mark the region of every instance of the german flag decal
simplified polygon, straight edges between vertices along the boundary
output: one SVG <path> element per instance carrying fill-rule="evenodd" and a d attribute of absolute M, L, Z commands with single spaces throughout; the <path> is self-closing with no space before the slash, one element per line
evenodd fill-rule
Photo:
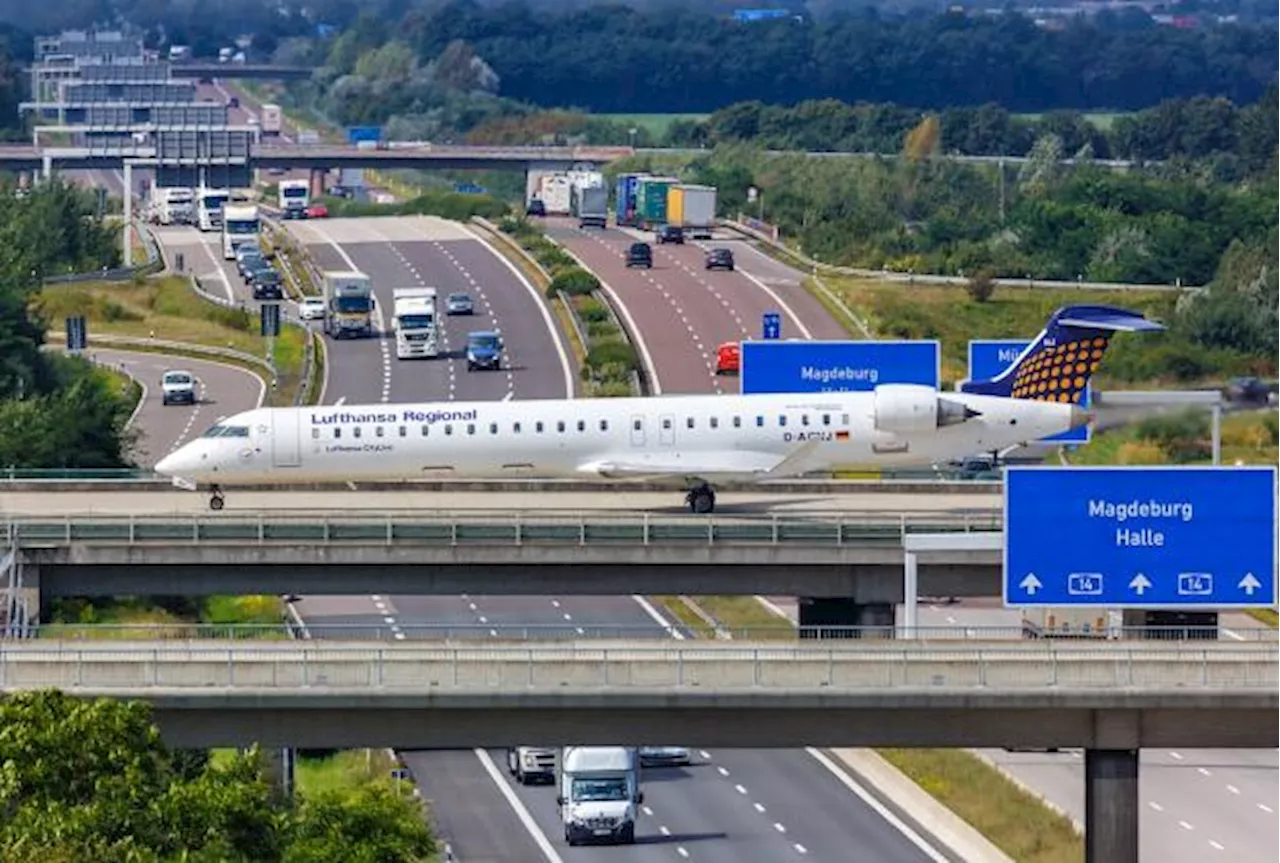
<path fill-rule="evenodd" d="M 847 441 L 849 438 L 849 431 L 835 431 L 835 439 L 839 441 Z"/>

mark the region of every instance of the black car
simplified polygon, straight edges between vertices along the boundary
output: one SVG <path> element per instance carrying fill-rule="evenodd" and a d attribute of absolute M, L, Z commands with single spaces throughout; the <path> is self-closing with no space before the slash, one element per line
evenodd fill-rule
<path fill-rule="evenodd" d="M 705 260 L 705 266 L 706 270 L 722 269 L 734 271 L 734 259 L 731 250 L 724 248 L 715 248 L 708 251 Z"/>
<path fill-rule="evenodd" d="M 642 267 L 647 269 L 652 268 L 653 264 L 652 251 L 648 243 L 638 242 L 630 245 L 626 253 L 625 262 L 626 267 L 630 268 L 634 266 Z"/>
<path fill-rule="evenodd" d="M 662 225 L 655 232 L 656 241 L 660 244 L 671 243 L 680 244 L 684 244 L 684 236 L 682 227 L 671 225 Z"/>
<path fill-rule="evenodd" d="M 1266 383 L 1256 377 L 1236 377 L 1229 380 L 1223 394 L 1230 401 L 1240 403 L 1264 404 L 1268 402 L 1271 389 Z"/>
<path fill-rule="evenodd" d="M 543 201 L 539 199 L 533 199 L 528 204 L 526 210 L 526 216 L 544 217 L 547 215 L 545 205 Z"/>
<path fill-rule="evenodd" d="M 254 300 L 272 299 L 279 300 L 283 299 L 283 288 L 280 274 L 271 268 L 254 272 L 252 283 Z"/>

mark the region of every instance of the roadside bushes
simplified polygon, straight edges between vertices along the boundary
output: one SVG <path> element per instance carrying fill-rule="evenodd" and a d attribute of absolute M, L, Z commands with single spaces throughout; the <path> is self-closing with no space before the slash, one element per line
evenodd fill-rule
<path fill-rule="evenodd" d="M 553 298 L 560 292 L 570 296 L 589 296 L 600 288 L 599 280 L 591 273 L 577 266 L 573 266 L 562 270 L 553 277 L 547 289 L 548 298 Z"/>

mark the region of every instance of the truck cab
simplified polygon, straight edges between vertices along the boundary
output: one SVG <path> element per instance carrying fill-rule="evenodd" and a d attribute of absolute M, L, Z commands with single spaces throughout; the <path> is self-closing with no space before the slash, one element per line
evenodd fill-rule
<path fill-rule="evenodd" d="M 554 783 L 556 776 L 555 770 L 556 752 L 554 748 L 518 746 L 507 750 L 507 765 L 509 774 L 524 786 L 537 782 Z"/>
<path fill-rule="evenodd" d="M 435 289 L 430 287 L 394 288 L 392 325 L 395 333 L 397 359 L 427 358 L 438 356 L 439 348 L 439 330 Z"/>
<path fill-rule="evenodd" d="M 368 337 L 373 335 L 373 315 L 374 301 L 370 276 L 358 271 L 327 271 L 322 274 L 326 312 L 324 319 L 324 332 L 332 338 L 355 337 Z"/>
<path fill-rule="evenodd" d="M 645 799 L 639 788 L 639 763 L 637 749 L 630 747 L 574 747 L 561 748 L 557 762 L 557 806 L 563 826 L 565 840 L 571 846 L 591 841 L 613 844 L 634 844 L 637 809 Z"/>

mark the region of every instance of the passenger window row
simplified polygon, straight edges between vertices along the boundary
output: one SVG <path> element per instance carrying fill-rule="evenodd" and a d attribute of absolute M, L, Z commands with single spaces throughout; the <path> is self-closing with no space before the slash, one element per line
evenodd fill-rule
<path fill-rule="evenodd" d="M 380 426 L 373 427 L 373 437 L 396 436 L 403 438 L 409 437 L 409 426 L 401 425 L 396 427 L 396 435 L 389 435 L 390 428 Z M 833 423 L 833 414 L 824 413 L 815 418 L 814 424 L 829 426 Z M 550 424 L 535 420 L 531 427 L 534 434 L 544 434 Z M 706 418 L 707 427 L 713 430 L 721 429 L 720 417 Z M 673 417 L 661 417 L 662 430 L 669 431 L 673 429 L 674 421 Z M 632 418 L 632 430 L 641 433 L 644 429 L 644 419 Z M 729 421 L 731 428 L 738 429 L 743 427 L 743 417 L 733 416 Z M 600 432 L 609 432 L 609 420 L 600 419 L 595 425 Z M 477 434 L 477 424 L 468 422 L 465 426 L 465 435 L 472 436 Z M 512 434 L 521 434 L 525 425 L 521 421 L 514 421 L 511 427 Z M 350 430 L 352 439 L 362 439 L 363 427 L 354 426 Z M 578 433 L 586 433 L 587 421 L 578 419 L 574 424 Z M 558 421 L 554 423 L 556 433 L 565 433 L 568 427 L 566 421 Z M 696 417 L 685 417 L 686 428 L 692 430 L 698 427 Z M 443 426 L 443 435 L 450 436 L 454 435 L 454 424 L 446 422 Z M 810 414 L 800 414 L 800 426 L 811 427 Z M 784 427 L 788 426 L 788 416 L 780 413 L 777 417 L 777 426 Z M 755 418 L 755 426 L 762 429 L 766 424 L 766 417 L 758 414 Z M 333 427 L 332 439 L 343 438 L 343 427 Z M 489 435 L 498 435 L 499 423 L 488 423 Z M 424 425 L 419 427 L 419 437 L 429 437 L 430 426 Z M 320 428 L 312 428 L 312 439 L 320 440 L 322 433 Z M 849 414 L 841 414 L 841 425 L 849 425 Z"/>

